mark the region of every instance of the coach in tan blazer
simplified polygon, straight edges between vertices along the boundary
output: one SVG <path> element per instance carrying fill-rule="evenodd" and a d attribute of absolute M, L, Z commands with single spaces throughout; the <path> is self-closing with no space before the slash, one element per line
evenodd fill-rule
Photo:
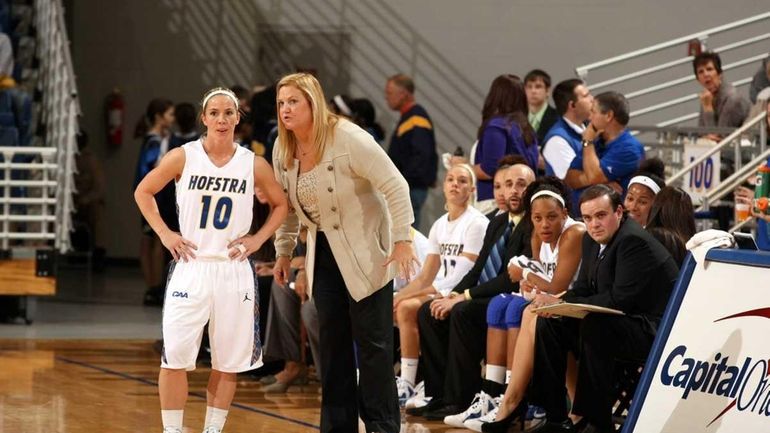
<path fill-rule="evenodd" d="M 310 289 L 319 314 L 322 390 L 321 431 L 356 431 L 359 413 L 369 431 L 396 433 L 400 431 L 400 415 L 392 367 L 393 361 L 392 280 L 396 273 L 411 275 L 416 258 L 410 240 L 410 228 L 413 218 L 407 183 L 386 154 L 368 133 L 349 121 L 329 112 L 319 83 L 312 75 L 302 73 L 285 76 L 277 85 L 277 96 L 279 137 L 274 148 L 273 159 L 275 175 L 289 197 L 290 214 L 276 234 L 277 257 L 273 276 L 279 284 L 285 284 L 289 270 L 289 258 L 295 246 L 300 223 L 308 227 L 308 248 L 306 258 L 306 270 Z M 359 386 L 356 390 L 356 363 L 360 372 Z"/>
<path fill-rule="evenodd" d="M 298 202 L 297 183 L 300 168 L 297 162 L 290 168 L 276 162 L 274 168 L 276 176 L 290 199 L 290 214 L 276 234 L 275 250 L 279 256 L 290 256 L 295 247 L 300 223 L 308 228 L 308 248 L 306 259 L 308 286 L 312 292 L 314 269 L 314 250 L 317 231 L 323 231 L 331 247 L 348 291 L 354 300 L 359 301 L 378 290 L 396 275 L 396 266 L 383 266 L 391 252 L 392 243 L 411 240 L 410 227 L 413 216 L 406 182 L 387 155 L 367 132 L 347 120 L 340 119 L 335 127 L 334 138 L 317 164 L 315 192 L 318 199 L 319 222 L 311 220 Z M 275 159 L 279 152 L 277 145 L 273 154 Z"/>

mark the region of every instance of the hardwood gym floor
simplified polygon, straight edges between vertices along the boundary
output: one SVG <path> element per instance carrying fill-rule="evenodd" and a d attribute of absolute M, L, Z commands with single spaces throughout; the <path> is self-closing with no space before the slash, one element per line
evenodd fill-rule
<path fill-rule="evenodd" d="M 138 268 L 108 268 L 103 274 L 85 275 L 79 271 L 59 270 L 56 297 L 38 298 L 32 324 L 0 324 L 0 433 L 41 433 L 162 432 L 156 382 L 159 369 L 159 356 L 152 345 L 160 336 L 161 309 L 141 306 L 143 289 Z M 319 432 L 320 398 L 317 383 L 302 387 L 294 386 L 284 395 L 266 395 L 257 380 L 243 374 L 225 429 L 225 433 L 292 432 Z M 200 433 L 205 413 L 205 388 L 209 369 L 201 368 L 189 374 L 190 396 L 185 412 L 186 433 Z M 403 426 L 403 433 L 451 432 L 468 431 L 452 429 L 440 422 L 424 423 L 419 419 L 409 418 Z"/>

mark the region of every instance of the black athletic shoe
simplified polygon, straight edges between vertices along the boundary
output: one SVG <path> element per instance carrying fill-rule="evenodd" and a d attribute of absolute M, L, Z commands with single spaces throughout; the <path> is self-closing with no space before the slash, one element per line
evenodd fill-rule
<path fill-rule="evenodd" d="M 436 421 L 438 420 L 443 421 L 445 417 L 457 414 L 464 410 L 456 405 L 451 404 L 449 405 L 445 405 L 430 411 L 423 412 L 423 417 L 427 420 Z"/>
<path fill-rule="evenodd" d="M 406 414 L 412 416 L 423 416 L 427 412 L 438 409 L 445 406 L 442 400 L 438 399 L 432 399 L 427 405 L 419 407 L 414 407 L 405 409 Z"/>

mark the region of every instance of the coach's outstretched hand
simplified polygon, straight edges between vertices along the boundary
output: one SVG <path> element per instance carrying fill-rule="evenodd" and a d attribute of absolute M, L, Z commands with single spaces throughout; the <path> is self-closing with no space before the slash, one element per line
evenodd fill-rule
<path fill-rule="evenodd" d="M 185 262 L 191 259 L 195 259 L 195 255 L 192 251 L 197 250 L 197 246 L 190 241 L 183 238 L 179 233 L 168 230 L 163 233 L 159 237 L 164 247 L 170 251 L 175 261 L 179 261 L 180 259 Z"/>
<path fill-rule="evenodd" d="M 415 263 L 418 267 L 420 263 L 415 253 L 411 242 L 401 241 L 403 242 L 396 242 L 393 249 L 393 252 L 383 266 L 386 267 L 393 262 L 397 262 L 398 268 L 399 276 L 406 281 L 410 281 L 415 272 Z"/>

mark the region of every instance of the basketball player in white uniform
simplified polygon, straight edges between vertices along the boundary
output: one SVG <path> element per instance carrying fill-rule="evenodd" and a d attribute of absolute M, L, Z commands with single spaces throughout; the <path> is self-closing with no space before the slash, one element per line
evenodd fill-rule
<path fill-rule="evenodd" d="M 222 430 L 236 386 L 236 373 L 261 366 L 261 344 L 258 333 L 258 297 L 253 267 L 245 259 L 271 237 L 288 213 L 287 201 L 267 162 L 234 142 L 234 129 L 240 119 L 237 98 L 229 89 L 216 88 L 208 92 L 203 98 L 201 119 L 208 131 L 203 137 L 171 151 L 161 161 L 137 186 L 135 199 L 143 215 L 175 259 L 167 283 L 163 315 L 163 347 L 159 387 L 164 433 L 182 433 L 184 407 L 187 397 L 187 372 L 194 369 L 204 326 L 208 321 L 212 355 L 212 370 L 207 389 L 207 409 L 204 433 L 218 433 Z M 181 233 L 171 232 L 160 217 L 154 195 L 172 179 L 176 181 L 176 196 Z M 266 223 L 253 235 L 249 235 L 256 186 L 264 193 L 273 210 Z"/>
<path fill-rule="evenodd" d="M 481 248 L 489 220 L 472 205 L 475 181 L 475 176 L 471 167 L 466 164 L 458 164 L 448 169 L 443 186 L 447 212 L 433 224 L 428 237 L 429 245 L 428 255 L 417 277 L 394 296 L 394 312 L 400 335 L 401 351 L 401 376 L 397 378 L 399 401 L 402 406 L 416 394 L 415 381 L 419 355 L 419 334 L 417 322 L 417 312 L 422 304 L 432 298 L 448 296 L 452 290 L 473 266 Z"/>
<path fill-rule="evenodd" d="M 500 295 L 491 302 L 488 311 L 488 326 L 498 332 L 507 332 L 505 339 L 508 353 L 497 353 L 491 357 L 506 361 L 508 366 L 506 390 L 497 411 L 491 411 L 482 417 L 464 422 L 465 427 L 477 431 L 506 431 L 510 424 L 523 420 L 527 408 L 522 399 L 531 378 L 534 359 L 534 333 L 536 316 L 527 306 L 530 300 L 536 297 L 538 292 L 556 295 L 570 289 L 577 276 L 582 256 L 581 245 L 586 226 L 582 223 L 568 216 L 569 205 L 566 200 L 569 196 L 561 181 L 553 177 L 547 177 L 532 183 L 524 197 L 530 203 L 528 212 L 533 225 L 532 240 L 532 252 L 542 270 L 534 271 L 529 267 L 521 268 L 517 263 L 517 258 L 512 259 L 508 269 L 511 280 L 520 281 L 520 293 L 524 295 Z M 488 339 L 488 347 L 495 347 Z M 574 387 L 568 386 L 570 392 L 574 391 Z"/>

